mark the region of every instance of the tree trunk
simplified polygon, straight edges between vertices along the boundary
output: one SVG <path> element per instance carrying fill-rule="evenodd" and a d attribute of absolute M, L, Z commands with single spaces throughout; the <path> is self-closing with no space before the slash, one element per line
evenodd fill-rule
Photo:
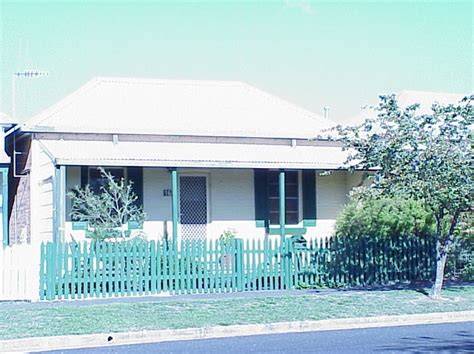
<path fill-rule="evenodd" d="M 436 246 L 436 253 L 437 251 L 436 260 L 436 273 L 435 282 L 432 288 L 431 292 L 430 297 L 435 298 L 440 298 L 444 279 L 444 274 L 445 268 L 448 252 L 448 248 L 446 244 L 442 244 L 438 239 Z"/>

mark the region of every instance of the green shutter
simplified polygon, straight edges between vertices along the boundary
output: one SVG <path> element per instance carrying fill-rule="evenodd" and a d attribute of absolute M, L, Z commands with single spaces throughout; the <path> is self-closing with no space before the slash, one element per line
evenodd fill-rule
<path fill-rule="evenodd" d="M 316 226 L 316 187 L 315 170 L 302 170 L 302 179 L 303 201 L 303 212 L 304 226 Z"/>
<path fill-rule="evenodd" d="M 135 204 L 138 206 L 143 206 L 143 168 L 141 167 L 128 167 L 128 180 L 133 182 L 133 190 L 135 194 L 136 194 L 138 198 Z"/>
<path fill-rule="evenodd" d="M 254 187 L 255 209 L 255 218 L 257 227 L 266 227 L 268 219 L 268 213 L 267 200 L 268 202 L 267 193 L 267 179 L 268 171 L 265 169 L 254 169 Z"/>
<path fill-rule="evenodd" d="M 81 188 L 85 188 L 85 187 L 88 183 L 89 176 L 88 175 L 88 167 L 86 166 L 81 166 Z"/>

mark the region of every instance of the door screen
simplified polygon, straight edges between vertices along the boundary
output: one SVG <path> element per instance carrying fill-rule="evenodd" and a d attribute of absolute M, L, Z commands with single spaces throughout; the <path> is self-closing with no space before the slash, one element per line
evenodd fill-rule
<path fill-rule="evenodd" d="M 180 176 L 180 213 L 181 235 L 181 240 L 205 240 L 207 235 L 207 225 L 208 221 L 207 214 L 207 181 L 205 176 Z"/>

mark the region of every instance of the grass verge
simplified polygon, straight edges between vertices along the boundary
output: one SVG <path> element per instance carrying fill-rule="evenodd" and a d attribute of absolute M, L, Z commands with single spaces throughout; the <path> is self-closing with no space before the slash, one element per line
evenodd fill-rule
<path fill-rule="evenodd" d="M 344 293 L 333 293 L 321 295 L 281 296 L 258 298 L 247 298 L 207 300 L 98 304 L 81 306 L 68 306 L 60 305 L 48 307 L 36 307 L 31 304 L 12 308 L 0 304 L 0 339 L 9 339 L 29 337 L 121 332 L 145 330 L 174 329 L 232 325 L 239 324 L 257 324 L 290 321 L 315 320 L 409 314 L 474 310 L 474 287 L 452 287 L 443 291 L 444 298 L 440 300 L 432 300 L 421 291 L 409 290 L 375 291 Z"/>

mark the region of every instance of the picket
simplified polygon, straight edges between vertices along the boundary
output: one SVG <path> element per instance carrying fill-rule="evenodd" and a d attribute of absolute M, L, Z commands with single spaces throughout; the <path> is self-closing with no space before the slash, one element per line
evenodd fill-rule
<path fill-rule="evenodd" d="M 373 285 L 415 280 L 424 280 L 432 278 L 435 261 L 434 243 L 430 240 L 396 236 L 388 240 L 361 238 L 340 238 L 324 239 L 310 238 L 304 243 L 296 244 L 290 240 L 267 239 L 237 240 L 230 244 L 218 240 L 182 242 L 177 249 L 165 241 L 66 243 L 58 244 L 50 243 L 42 244 L 40 250 L 40 298 L 46 300 L 155 294 L 168 291 L 175 294 L 287 289 L 296 287 Z"/>

